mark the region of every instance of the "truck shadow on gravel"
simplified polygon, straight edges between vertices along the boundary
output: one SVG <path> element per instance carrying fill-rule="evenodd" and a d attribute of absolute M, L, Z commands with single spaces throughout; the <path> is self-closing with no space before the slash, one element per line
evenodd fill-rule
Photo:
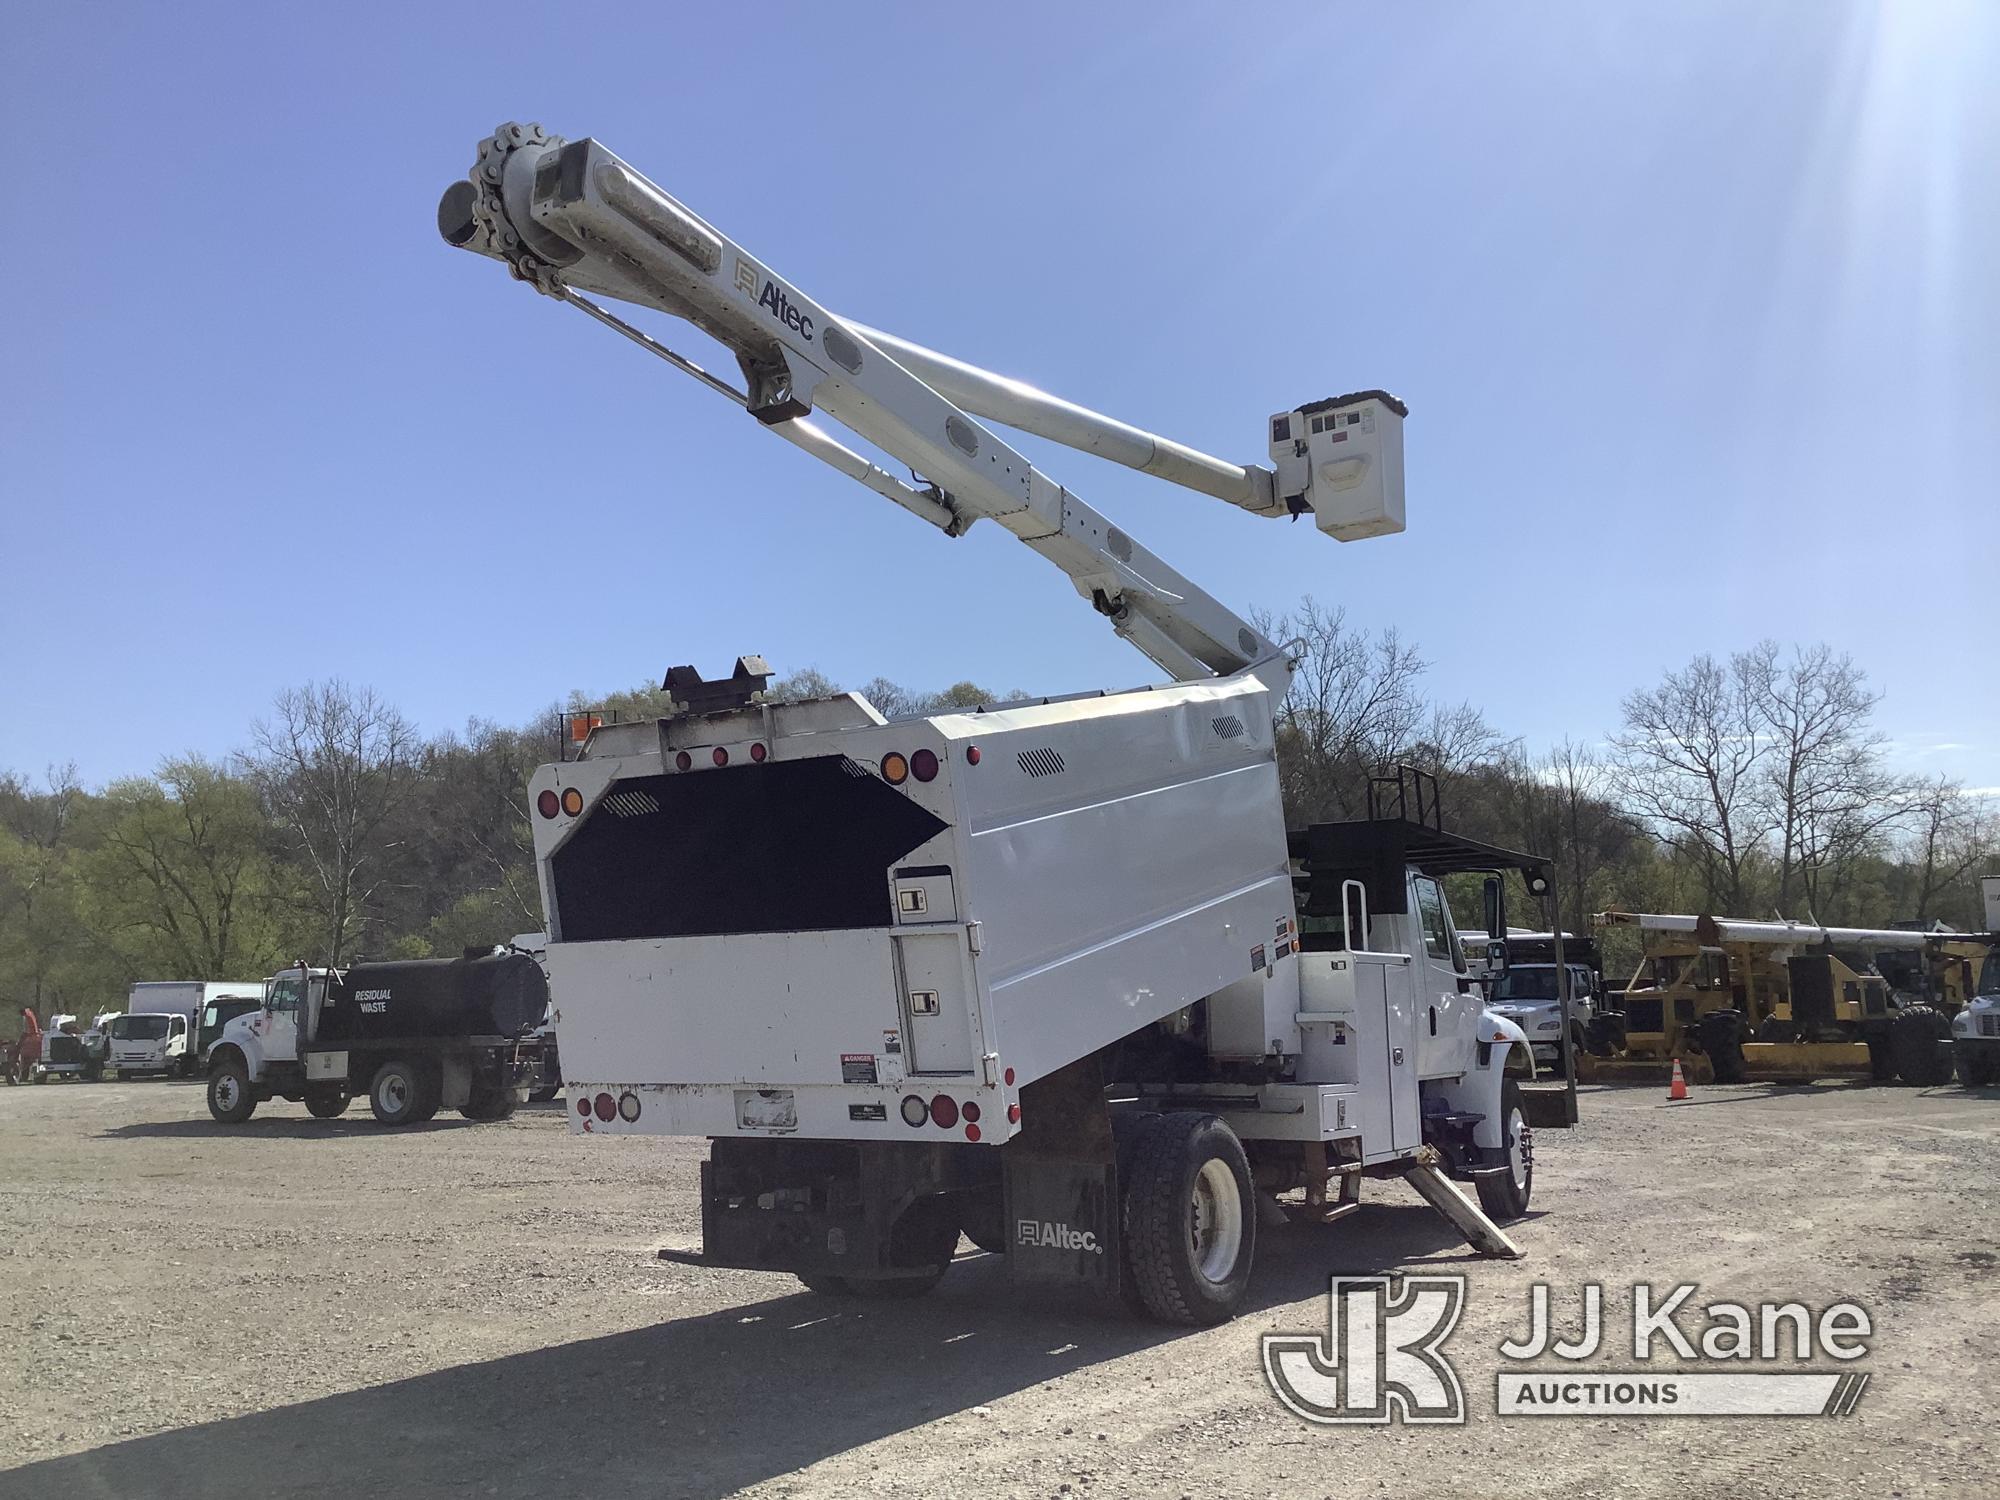
<path fill-rule="evenodd" d="M 1369 1205 L 1340 1223 L 1266 1230 L 1249 1307 L 1226 1332 L 1185 1331 L 1136 1321 L 1100 1304 L 1014 1291 L 997 1256 L 963 1256 L 937 1292 L 919 1302 L 883 1304 L 790 1293 L 710 1314 L 459 1366 L 337 1396 L 139 1438 L 5 1472 L 0 1487 L 12 1500 L 73 1500 L 77 1497 L 210 1497 L 223 1494 L 541 1497 L 582 1483 L 593 1493 L 711 1500 L 903 1431 L 946 1420 L 971 1457 L 1002 1443 L 1008 1414 L 973 1411 L 1041 1383 L 1179 1339 L 1205 1337 L 1239 1377 L 1256 1369 L 1258 1332 L 1324 1327 L 1328 1276 L 1419 1269 L 1473 1257 L 1427 1207 L 1396 1202 Z M 662 1275 L 703 1277 L 703 1270 L 662 1266 Z M 1061 1420 L 1041 1411 L 1033 1427 Z M 1135 1400 L 1148 1389 L 1135 1371 Z"/>
<path fill-rule="evenodd" d="M 349 1138 L 377 1138 L 393 1135 L 409 1135 L 478 1127 L 480 1122 L 442 1116 L 425 1124 L 386 1127 L 376 1122 L 364 1109 L 358 1116 L 321 1121 L 308 1116 L 255 1119 L 240 1125 L 225 1125 L 207 1118 L 140 1122 L 111 1127 L 99 1133 L 99 1139 L 155 1139 L 252 1138 L 256 1137 L 332 1139 Z"/>

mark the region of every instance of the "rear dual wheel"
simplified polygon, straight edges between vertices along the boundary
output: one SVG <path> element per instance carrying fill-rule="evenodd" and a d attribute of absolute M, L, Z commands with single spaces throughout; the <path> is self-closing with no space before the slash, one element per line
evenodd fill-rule
<path fill-rule="evenodd" d="M 370 1086 L 370 1107 L 377 1121 L 383 1125 L 398 1127 L 424 1123 L 434 1117 L 440 1105 L 441 1082 L 433 1071 L 407 1059 L 396 1058 L 383 1063 L 376 1072 Z"/>
<path fill-rule="evenodd" d="M 1254 1256 L 1257 1216 L 1251 1173 L 1242 1144 L 1226 1124 L 1215 1116 L 1188 1110 L 1133 1118 L 1119 1130 L 1120 1175 L 1123 1183 L 1121 1232 L 1128 1294 L 1142 1312 L 1159 1321 L 1187 1325 L 1216 1325 L 1234 1316 L 1246 1293 Z"/>

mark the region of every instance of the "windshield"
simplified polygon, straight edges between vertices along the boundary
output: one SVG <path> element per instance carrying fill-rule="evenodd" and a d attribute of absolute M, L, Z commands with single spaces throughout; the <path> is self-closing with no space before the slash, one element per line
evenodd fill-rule
<path fill-rule="evenodd" d="M 1524 1001 L 1549 1001 L 1557 998 L 1556 972 L 1553 966 L 1524 966 L 1507 969 L 1500 977 L 1495 994 L 1496 999 Z"/>
<path fill-rule="evenodd" d="M 1977 993 L 1983 996 L 2000 996 L 2000 948 L 1995 948 L 1984 960 L 1977 989 Z"/>
<path fill-rule="evenodd" d="M 151 1014 L 133 1015 L 128 1014 L 115 1017 L 110 1024 L 110 1035 L 117 1040 L 157 1040 L 167 1036 L 169 1020 L 168 1016 Z"/>

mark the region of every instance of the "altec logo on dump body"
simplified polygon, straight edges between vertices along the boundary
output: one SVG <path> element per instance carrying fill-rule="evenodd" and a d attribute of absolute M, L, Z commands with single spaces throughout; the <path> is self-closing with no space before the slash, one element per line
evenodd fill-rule
<path fill-rule="evenodd" d="M 813 341 L 813 320 L 792 304 L 785 289 L 763 273 L 752 263 L 740 257 L 735 262 L 734 279 L 737 289 L 756 298 L 759 306 L 765 308 L 782 324 L 798 333 L 808 342 Z"/>

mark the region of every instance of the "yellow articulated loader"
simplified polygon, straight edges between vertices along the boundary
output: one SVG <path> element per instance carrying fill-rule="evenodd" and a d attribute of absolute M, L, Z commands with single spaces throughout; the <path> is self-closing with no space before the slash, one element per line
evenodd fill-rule
<path fill-rule="evenodd" d="M 1592 918 L 1596 929 L 1633 926 L 1641 929 L 1645 958 L 1624 991 L 1607 994 L 1606 1009 L 1587 1026 L 1581 1080 L 1664 1080 L 1677 1059 L 1690 1081 L 1729 1083 L 1851 1076 L 1932 1086 L 1951 1081 L 1951 1015 L 1965 998 L 1951 950 L 1963 935 L 1900 929 L 1829 928 L 1809 923 L 1743 921 L 1716 917 L 1607 911 Z M 1905 986 L 1894 989 L 1876 959 L 1894 954 Z"/>

